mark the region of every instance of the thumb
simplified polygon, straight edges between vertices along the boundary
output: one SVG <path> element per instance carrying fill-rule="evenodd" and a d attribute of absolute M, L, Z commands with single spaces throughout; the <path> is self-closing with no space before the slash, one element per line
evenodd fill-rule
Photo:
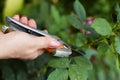
<path fill-rule="evenodd" d="M 48 37 L 36 37 L 36 41 L 35 39 L 36 43 L 35 41 L 36 46 L 40 49 L 47 48 L 55 48 L 61 45 L 60 42 L 59 42 L 55 39 Z"/>

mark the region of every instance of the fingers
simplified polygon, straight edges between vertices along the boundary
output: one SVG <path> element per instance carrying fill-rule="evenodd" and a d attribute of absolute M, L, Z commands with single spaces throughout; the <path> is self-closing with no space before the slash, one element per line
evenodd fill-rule
<path fill-rule="evenodd" d="M 29 60 L 31 60 L 35 59 L 39 56 L 43 54 L 44 50 L 38 50 L 37 52 L 31 55 L 31 57 L 29 57 Z"/>
<path fill-rule="evenodd" d="M 29 26 L 33 28 L 37 28 L 37 26 L 35 20 L 33 19 L 27 20 L 29 19 L 25 16 L 23 16 L 20 18 L 21 17 L 17 14 L 12 17 L 18 21 L 20 21 L 20 22 Z"/>
<path fill-rule="evenodd" d="M 45 51 L 41 49 L 39 50 L 38 51 L 38 56 L 42 55 L 44 52 Z"/>
<path fill-rule="evenodd" d="M 43 54 L 44 50 L 40 49 L 42 50 L 39 50 L 33 53 L 28 56 L 21 57 L 21 59 L 28 60 L 33 60 L 37 58 L 39 56 Z"/>
<path fill-rule="evenodd" d="M 19 21 L 24 24 L 27 25 L 28 21 L 27 17 L 26 16 L 22 16 Z"/>
<path fill-rule="evenodd" d="M 30 19 L 28 22 L 28 26 L 32 27 L 33 28 L 37 28 L 36 23 L 33 19 Z"/>
<path fill-rule="evenodd" d="M 45 29 L 44 32 L 48 33 L 48 31 L 49 30 Z"/>
<path fill-rule="evenodd" d="M 48 37 L 36 37 L 34 38 L 35 40 L 35 45 L 38 46 L 36 47 L 40 49 L 47 48 L 55 48 L 61 45 L 60 42 L 59 42 L 55 39 Z"/>
<path fill-rule="evenodd" d="M 18 14 L 17 14 L 13 16 L 14 19 L 18 21 L 19 21 L 20 18 Z"/>

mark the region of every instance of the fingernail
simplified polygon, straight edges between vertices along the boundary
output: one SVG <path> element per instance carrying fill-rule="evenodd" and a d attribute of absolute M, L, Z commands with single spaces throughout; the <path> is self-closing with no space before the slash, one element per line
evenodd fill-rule
<path fill-rule="evenodd" d="M 53 40 L 53 42 L 52 40 L 50 44 L 51 48 L 56 47 L 57 47 L 62 44 L 59 43 L 61 42 L 56 41 L 58 40 Z"/>

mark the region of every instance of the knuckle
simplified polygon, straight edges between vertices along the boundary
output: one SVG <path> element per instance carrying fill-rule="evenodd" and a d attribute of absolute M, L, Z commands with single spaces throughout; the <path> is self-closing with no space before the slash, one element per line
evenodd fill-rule
<path fill-rule="evenodd" d="M 50 37 L 46 37 L 45 42 L 47 46 L 50 46 L 51 38 Z"/>

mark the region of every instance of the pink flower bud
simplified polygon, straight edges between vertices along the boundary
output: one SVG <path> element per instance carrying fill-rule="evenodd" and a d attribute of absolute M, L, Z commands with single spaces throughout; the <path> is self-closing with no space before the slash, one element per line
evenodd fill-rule
<path fill-rule="evenodd" d="M 93 20 L 87 20 L 87 23 L 91 25 L 93 22 Z"/>
<path fill-rule="evenodd" d="M 92 17 L 88 17 L 86 21 L 86 23 L 91 25 L 96 17 L 94 16 Z"/>
<path fill-rule="evenodd" d="M 89 31 L 84 32 L 87 34 L 91 34 L 91 32 Z"/>

